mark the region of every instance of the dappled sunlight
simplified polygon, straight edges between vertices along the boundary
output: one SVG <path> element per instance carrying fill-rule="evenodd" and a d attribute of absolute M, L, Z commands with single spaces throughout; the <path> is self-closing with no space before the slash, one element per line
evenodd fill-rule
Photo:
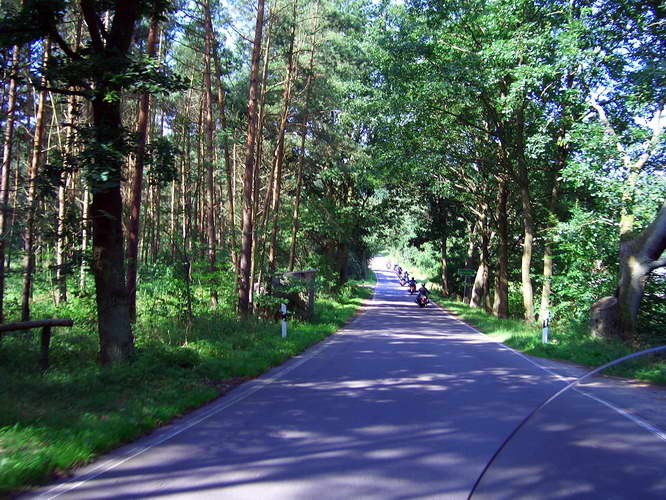
<path fill-rule="evenodd" d="M 124 498 L 222 495 L 226 498 L 362 498 L 377 499 L 437 497 L 466 498 L 476 478 L 499 445 L 531 410 L 565 383 L 433 306 L 420 310 L 391 274 L 377 269 L 378 283 L 374 298 L 360 315 L 339 333 L 302 358 L 295 370 L 288 364 L 261 390 L 163 443 L 156 452 L 145 454 L 145 461 L 128 461 L 76 489 L 79 498 Z M 665 446 L 646 433 L 638 440 L 631 438 L 635 425 L 580 393 L 572 393 L 517 435 L 482 483 L 477 498 L 514 498 L 516 492 L 527 492 L 534 498 L 557 498 L 572 495 L 593 496 L 616 489 L 616 478 L 628 475 L 643 480 L 643 492 L 659 491 L 662 473 L 652 474 L 652 467 L 666 460 Z M 632 471 L 626 463 L 644 463 L 646 468 Z M 607 457 L 602 471 L 594 462 L 601 455 Z M 228 395 L 242 394 L 243 386 Z M 214 404 L 224 405 L 227 397 Z"/>

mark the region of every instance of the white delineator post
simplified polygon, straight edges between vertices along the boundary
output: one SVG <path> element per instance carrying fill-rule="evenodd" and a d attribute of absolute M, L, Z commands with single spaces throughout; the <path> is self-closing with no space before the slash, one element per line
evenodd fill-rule
<path fill-rule="evenodd" d="M 282 338 L 286 338 L 287 336 L 287 325 L 286 321 L 287 313 L 287 308 L 286 304 L 281 304 L 280 306 L 281 320 L 281 334 Z"/>
<path fill-rule="evenodd" d="M 543 344 L 547 344 L 548 342 L 549 328 L 549 322 L 551 318 L 551 312 L 549 311 L 548 310 L 546 316 L 543 321 L 542 342 Z"/>

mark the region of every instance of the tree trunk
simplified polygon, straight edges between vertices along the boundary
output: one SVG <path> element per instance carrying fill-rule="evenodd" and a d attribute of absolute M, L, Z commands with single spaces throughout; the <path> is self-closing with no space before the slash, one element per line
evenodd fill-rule
<path fill-rule="evenodd" d="M 348 278 L 347 269 L 347 265 L 349 253 L 349 249 L 347 243 L 338 243 L 336 265 L 339 278 L 339 285 L 343 285 L 347 282 Z"/>
<path fill-rule="evenodd" d="M 465 262 L 465 269 L 472 269 L 473 267 L 477 267 L 476 260 L 477 262 L 478 251 L 475 244 L 475 235 L 477 231 L 477 224 L 468 224 L 468 245 L 467 254 Z M 466 293 L 464 288 L 463 290 L 463 302 L 470 305 L 471 289 Z"/>
<path fill-rule="evenodd" d="M 572 120 L 571 113 L 566 104 L 562 104 L 560 128 L 557 142 L 558 158 L 552 173 L 552 184 L 551 195 L 549 203 L 549 227 L 553 227 L 557 220 L 556 210 L 559 202 L 560 188 L 560 174 L 566 163 L 570 152 L 570 147 L 566 137 L 569 131 Z M 549 311 L 551 307 L 552 285 L 553 267 L 552 247 L 553 243 L 549 235 L 546 235 L 544 246 L 543 281 L 539 319 L 543 322 L 548 316 Z M 574 74 L 568 71 L 566 79 L 567 84 L 565 88 L 570 89 L 574 86 Z"/>
<path fill-rule="evenodd" d="M 450 286 L 448 276 L 447 244 L 447 238 L 445 235 L 440 242 L 440 272 L 442 284 L 442 294 L 447 297 L 450 295 Z"/>
<path fill-rule="evenodd" d="M 126 360 L 132 352 L 133 340 L 130 324 L 129 307 L 129 296 L 125 281 L 122 223 L 122 201 L 120 187 L 121 164 L 107 164 L 112 186 L 92 185 L 93 196 L 91 208 L 93 243 L 93 270 L 96 287 L 96 299 L 98 311 L 98 324 L 100 339 L 100 354 L 102 363 L 109 363 Z M 93 101 L 93 117 L 99 143 L 108 144 L 116 150 L 123 139 L 121 134 L 122 126 L 119 102 L 105 102 L 99 98 Z"/>
<path fill-rule="evenodd" d="M 131 323 L 136 322 L 136 303 L 137 271 L 142 197 L 143 183 L 143 175 L 148 125 L 150 121 L 150 95 L 142 92 L 139 97 L 139 108 L 137 120 L 137 137 L 136 154 L 131 177 L 128 232 L 127 267 L 127 286 L 129 294 L 129 314 Z M 154 58 L 157 44 L 158 19 L 154 16 L 151 20 L 147 38 L 146 50 L 148 58 Z"/>
<path fill-rule="evenodd" d="M 83 185 L 82 216 L 81 229 L 82 233 L 81 238 L 81 257 L 82 259 L 79 274 L 79 294 L 82 295 L 85 291 L 87 249 L 88 251 L 90 228 L 90 192 L 87 185 Z"/>
<path fill-rule="evenodd" d="M 654 125 L 652 136 L 644 146 L 642 154 L 634 161 L 613 128 L 602 106 L 593 100 L 590 104 L 597 112 L 606 133 L 613 138 L 628 175 L 623 187 L 620 226 L 620 244 L 619 255 L 620 273 L 616 296 L 618 301 L 617 308 L 617 323 L 618 331 L 613 333 L 627 342 L 635 342 L 636 332 L 636 320 L 648 274 L 655 269 L 666 266 L 666 259 L 662 259 L 661 255 L 666 248 L 666 202 L 662 207 L 653 222 L 638 235 L 634 234 L 636 185 L 640 174 L 647 162 L 656 150 L 664 130 L 664 121 L 661 116 L 665 103 L 664 97 L 657 104 L 652 121 Z"/>
<path fill-rule="evenodd" d="M 253 182 L 255 162 L 259 160 L 255 158 L 255 150 L 257 127 L 257 94 L 259 62 L 261 50 L 264 9 L 264 0 L 257 0 L 257 15 L 251 65 L 248 107 L 248 127 L 246 145 L 247 151 L 243 179 L 243 200 L 242 233 L 240 264 L 239 311 L 242 315 L 247 315 L 249 311 L 250 279 L 250 268 L 252 248 L 253 225 L 252 216 L 253 194 Z"/>
<path fill-rule="evenodd" d="M 46 101 L 47 91 L 43 88 L 39 93 L 39 98 L 35 121 L 35 128 L 30 166 L 28 173 L 27 219 L 24 237 L 25 250 L 24 265 L 24 278 L 22 296 L 22 321 L 30 321 L 30 308 L 35 260 L 34 246 L 35 234 L 36 199 L 37 177 L 42 156 L 43 134 L 44 136 Z M 50 44 L 47 38 L 43 45 L 43 68 L 47 67 L 50 49 Z M 44 77 L 41 82 L 42 86 L 47 87 Z"/>
<path fill-rule="evenodd" d="M 268 278 L 270 282 L 276 269 L 277 253 L 277 237 L 279 217 L 279 211 L 281 191 L 282 169 L 284 158 L 284 149 L 285 133 L 288 120 L 290 99 L 294 68 L 294 45 L 296 33 L 297 0 L 293 0 L 292 21 L 290 36 L 290 41 L 287 59 L 287 72 L 283 97 L 283 105 L 278 135 L 278 142 L 275 154 L 275 175 L 274 188 L 272 198 L 272 215 L 273 215 L 268 267 Z"/>
<path fill-rule="evenodd" d="M 487 219 L 487 205 L 480 208 L 482 210 L 478 225 L 481 238 L 481 257 L 472 289 L 470 301 L 470 307 L 475 308 L 482 307 L 488 294 L 488 253 L 489 239 Z"/>
<path fill-rule="evenodd" d="M 230 239 L 232 262 L 236 270 L 238 266 L 237 240 L 236 233 L 237 229 L 235 221 L 235 198 L 232 167 L 232 161 L 230 156 L 225 104 L 225 97 L 222 85 L 222 76 L 221 65 L 218 52 L 217 50 L 213 50 L 216 75 L 216 83 L 218 103 L 221 123 L 223 131 L 222 135 L 227 186 L 228 220 L 228 230 L 230 235 Z M 213 32 L 211 19 L 210 33 Z"/>
<path fill-rule="evenodd" d="M 0 323 L 4 323 L 5 262 L 5 250 L 8 238 L 7 230 L 8 226 L 7 221 L 9 217 L 9 184 L 11 172 L 12 148 L 13 144 L 16 98 L 17 75 L 20 50 L 18 46 L 14 46 L 12 50 L 12 62 L 7 101 L 7 113 L 6 117 L 3 143 L 2 171 L 0 175 Z"/>
<path fill-rule="evenodd" d="M 65 260 L 66 242 L 65 227 L 66 205 L 66 193 L 68 177 L 64 172 L 61 176 L 61 184 L 58 188 L 58 203 L 57 226 L 56 257 L 56 280 L 58 291 L 56 297 L 56 305 L 67 302 L 67 274 L 65 271 Z"/>
<path fill-rule="evenodd" d="M 508 192 L 506 180 L 502 179 L 499 185 L 499 197 L 497 211 L 498 229 L 499 237 L 498 260 L 498 272 L 495 289 L 495 297 L 493 303 L 493 314 L 499 318 L 508 318 L 508 233 L 507 210 Z"/>
<path fill-rule="evenodd" d="M 61 175 L 58 191 L 57 241 L 56 244 L 56 279 L 58 290 L 56 298 L 56 304 L 58 305 L 67 301 L 67 273 L 65 267 L 67 244 L 65 230 L 65 221 L 67 210 L 67 198 L 66 194 L 68 183 L 74 185 L 73 180 L 65 168 Z M 69 163 L 74 154 L 76 130 L 75 123 L 78 116 L 78 98 L 73 95 L 68 97 L 68 102 L 66 114 L 66 124 L 67 130 L 65 144 L 65 160 Z M 82 32 L 82 19 L 78 18 L 74 42 L 75 51 L 79 49 Z"/>
<path fill-rule="evenodd" d="M 97 160 L 104 176 L 94 177 L 90 185 L 93 196 L 91 208 L 93 243 L 93 271 L 95 279 L 100 343 L 100 359 L 102 363 L 112 363 L 127 360 L 134 349 L 129 312 L 129 296 L 125 281 L 124 248 L 122 221 L 123 207 L 121 191 L 122 154 L 114 154 Z M 92 40 L 92 50 L 102 59 L 110 52 L 115 56 L 128 54 L 131 45 L 135 24 L 139 14 L 137 1 L 118 0 L 115 5 L 115 13 L 112 25 L 107 35 L 105 45 L 99 32 L 100 18 L 89 2 L 83 12 Z M 121 90 L 116 82 L 108 79 L 108 74 L 97 75 L 95 83 L 97 93 L 92 100 L 93 124 L 96 143 L 110 151 L 120 153 L 124 148 L 120 101 L 115 100 L 105 100 L 104 96 L 110 93 L 120 94 Z"/>
<path fill-rule="evenodd" d="M 253 207 L 252 211 L 253 225 L 252 255 L 250 269 L 250 305 L 254 306 L 255 283 L 261 283 L 263 272 L 263 252 L 265 248 L 265 225 L 267 221 L 269 205 L 271 199 L 273 182 L 275 177 L 274 162 L 271 162 L 270 179 L 266 184 L 265 198 L 263 212 L 260 209 L 261 173 L 263 161 L 263 148 L 264 142 L 263 131 L 266 115 L 266 99 L 267 93 L 266 84 L 268 76 L 271 37 L 274 18 L 273 14 L 274 8 L 271 4 L 268 14 L 268 24 L 265 43 L 263 48 L 264 56 L 262 68 L 258 83 L 258 111 L 256 139 L 256 160 L 253 180 L 254 184 L 253 191 Z"/>
<path fill-rule="evenodd" d="M 543 282 L 541 298 L 541 302 L 539 316 L 540 321 L 543 321 L 547 316 L 551 306 L 552 282 L 553 270 L 552 241 L 547 234 L 544 244 L 543 273 Z M 556 207 L 559 200 L 559 169 L 557 169 L 554 176 L 551 193 L 551 198 L 549 204 L 550 219 L 554 219 Z"/>
<path fill-rule="evenodd" d="M 296 256 L 296 245 L 299 226 L 300 207 L 304 168 L 305 152 L 305 145 L 307 133 L 307 125 L 309 117 L 309 107 L 313 76 L 314 58 L 317 46 L 315 38 L 318 31 L 319 25 L 318 9 L 320 5 L 318 1 L 315 13 L 316 22 L 313 31 L 312 48 L 310 54 L 309 67 L 308 74 L 305 85 L 305 96 L 302 120 L 300 127 L 300 145 L 297 174 L 296 191 L 292 214 L 292 222 L 290 247 L 288 269 L 294 271 Z"/>
<path fill-rule="evenodd" d="M 619 335 L 625 342 L 633 342 L 636 338 L 636 323 L 645 284 L 649 274 L 657 268 L 666 266 L 666 258 L 662 258 L 662 254 L 666 251 L 666 203 L 664 203 L 654 220 L 649 226 L 634 238 L 621 240 L 620 247 L 620 276 L 616 294 L 618 301 L 618 321 Z"/>
<path fill-rule="evenodd" d="M 535 319 L 533 299 L 533 290 L 530 272 L 533 249 L 534 232 L 533 215 L 527 178 L 527 172 L 524 165 L 521 170 L 521 179 L 520 192 L 523 211 L 524 238 L 523 245 L 523 250 L 521 262 L 521 273 L 522 289 L 525 320 L 530 324 L 535 323 Z"/>
<path fill-rule="evenodd" d="M 209 2 L 204 2 L 205 22 L 205 49 L 204 60 L 205 64 L 204 79 L 204 87 L 206 108 L 205 117 L 205 153 L 206 175 L 207 209 L 206 213 L 207 225 L 208 253 L 209 271 L 211 275 L 211 286 L 210 295 L 212 308 L 216 308 L 218 304 L 217 283 L 215 276 L 217 269 L 216 261 L 217 245 L 215 222 L 215 201 L 213 167 L 214 151 L 214 136 L 215 126 L 213 118 L 213 105 L 212 82 L 212 58 L 213 42 L 212 23 Z"/>

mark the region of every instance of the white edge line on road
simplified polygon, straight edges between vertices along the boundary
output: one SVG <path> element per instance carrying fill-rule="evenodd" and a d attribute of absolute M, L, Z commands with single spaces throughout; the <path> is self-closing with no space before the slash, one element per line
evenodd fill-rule
<path fill-rule="evenodd" d="M 575 386 L 572 390 L 597 402 L 616 412 L 649 432 L 651 432 L 662 440 L 666 441 L 666 432 L 624 409 L 618 407 L 609 402 L 591 394 Z M 433 302 L 438 307 L 450 318 L 461 323 L 474 332 L 497 344 L 525 360 L 536 367 L 564 382 L 569 382 L 576 377 L 565 377 L 550 369 L 538 363 L 524 354 L 508 346 L 471 326 L 465 322 L 454 316 L 437 303 Z"/>
<path fill-rule="evenodd" d="M 361 305 L 361 312 L 343 327 L 330 336 L 321 341 L 319 345 L 293 358 L 287 367 L 273 369 L 273 374 L 269 376 L 261 376 L 247 383 L 247 388 L 230 397 L 221 396 L 216 402 L 208 403 L 213 406 L 201 415 L 183 425 L 176 424 L 177 428 L 146 445 L 129 450 L 128 455 L 122 458 L 110 460 L 103 462 L 75 482 L 71 483 L 65 482 L 57 485 L 36 497 L 37 498 L 53 499 L 77 488 L 107 472 L 116 468 L 130 460 L 171 439 L 199 424 L 257 392 L 263 388 L 277 381 L 290 372 L 316 356 L 335 339 L 335 335 L 343 333 L 367 312 L 369 303 L 374 300 L 374 296 Z"/>

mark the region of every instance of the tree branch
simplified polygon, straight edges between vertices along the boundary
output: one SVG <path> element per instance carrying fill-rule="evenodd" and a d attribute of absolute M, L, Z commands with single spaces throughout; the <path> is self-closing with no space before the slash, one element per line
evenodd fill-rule
<path fill-rule="evenodd" d="M 69 46 L 54 26 L 49 28 L 49 34 L 51 39 L 57 44 L 64 53 L 72 59 L 76 60 L 80 58 Z"/>
<path fill-rule="evenodd" d="M 628 155 L 625 149 L 610 122 L 602 106 L 597 102 L 595 98 L 591 98 L 589 102 L 591 107 L 596 111 L 603 126 L 604 126 L 606 133 L 615 139 L 616 147 L 618 151 L 622 156 L 623 162 L 626 168 L 630 169 L 631 168 Z"/>
<path fill-rule="evenodd" d="M 658 106 L 652 121 L 653 121 L 655 125 L 652 137 L 645 151 L 639 158 L 633 168 L 638 171 L 641 170 L 644 165 L 651 156 L 659 141 L 664 127 L 662 116 L 665 104 L 665 100 L 663 98 L 658 104 Z"/>
<path fill-rule="evenodd" d="M 90 35 L 92 44 L 96 51 L 100 52 L 104 49 L 104 45 L 99 28 L 99 18 L 91 0 L 80 0 L 81 10 Z"/>
<path fill-rule="evenodd" d="M 666 258 L 662 258 L 664 259 L 657 260 L 652 262 L 649 266 L 650 270 L 652 271 L 658 268 L 662 267 L 666 267 Z"/>

